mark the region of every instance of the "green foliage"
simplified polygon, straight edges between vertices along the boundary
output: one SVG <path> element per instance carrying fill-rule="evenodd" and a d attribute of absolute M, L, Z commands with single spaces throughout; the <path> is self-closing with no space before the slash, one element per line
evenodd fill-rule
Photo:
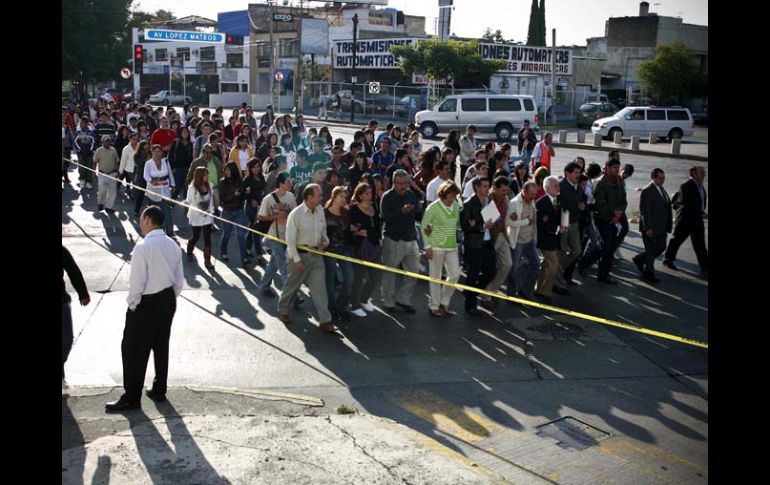
<path fill-rule="evenodd" d="M 478 41 L 467 42 L 450 40 L 446 41 L 431 39 L 407 46 L 392 46 L 390 51 L 401 58 L 400 65 L 401 70 L 405 75 L 410 76 L 414 73 L 424 73 L 433 79 L 453 78 L 455 87 L 477 87 L 488 82 L 490 75 L 505 67 L 505 61 L 484 61 L 478 52 Z"/>
<path fill-rule="evenodd" d="M 539 45 L 537 44 L 539 37 L 539 25 L 540 19 L 539 15 L 538 0 L 532 0 L 527 39 L 527 45 L 532 46 Z"/>
<path fill-rule="evenodd" d="M 348 414 L 354 414 L 358 412 L 358 411 L 355 407 L 350 408 L 344 405 L 340 405 L 336 410 L 337 414 L 343 415 Z"/>
<path fill-rule="evenodd" d="M 547 46 L 547 33 L 545 17 L 545 0 L 540 0 L 539 17 L 539 35 L 538 42 L 537 46 Z"/>
<path fill-rule="evenodd" d="M 505 43 L 510 42 L 503 38 L 502 30 L 498 29 L 493 33 L 490 28 L 487 28 L 482 36 L 482 40 L 493 43 Z"/>
<path fill-rule="evenodd" d="M 637 67 L 637 76 L 645 87 L 653 96 L 656 103 L 665 104 L 679 104 L 692 97 L 708 96 L 708 74 L 700 72 L 697 61 L 697 57 L 687 47 L 680 43 L 675 43 L 669 46 L 661 46 L 657 48 L 655 59 L 644 61 Z"/>

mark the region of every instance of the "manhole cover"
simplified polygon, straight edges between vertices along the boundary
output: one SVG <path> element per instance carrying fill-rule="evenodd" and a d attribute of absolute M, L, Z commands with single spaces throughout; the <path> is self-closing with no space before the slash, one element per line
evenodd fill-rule
<path fill-rule="evenodd" d="M 528 329 L 543 334 L 551 336 L 558 339 L 577 339 L 582 335 L 584 331 L 579 325 L 568 323 L 551 321 L 547 321 L 539 325 L 528 327 Z"/>
<path fill-rule="evenodd" d="M 548 437 L 557 440 L 557 445 L 563 448 L 572 448 L 580 450 L 596 445 L 607 438 L 612 437 L 610 433 L 601 430 L 577 419 L 573 417 L 567 416 L 537 427 L 538 431 L 536 434 L 541 437 Z"/>

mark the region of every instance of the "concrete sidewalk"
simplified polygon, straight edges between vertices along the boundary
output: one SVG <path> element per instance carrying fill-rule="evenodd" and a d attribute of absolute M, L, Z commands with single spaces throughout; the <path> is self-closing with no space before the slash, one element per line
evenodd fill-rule
<path fill-rule="evenodd" d="M 120 394 L 118 389 L 79 389 L 62 398 L 62 484 L 135 484 L 139 483 L 170 484 L 344 483 L 413 484 L 472 484 L 507 483 L 504 479 L 435 441 L 392 420 L 357 413 L 340 415 L 324 408 L 322 402 L 311 397 L 267 392 L 233 392 L 187 388 L 170 388 L 167 402 L 157 404 L 143 398 L 144 409 L 116 415 L 104 414 L 103 402 Z"/>

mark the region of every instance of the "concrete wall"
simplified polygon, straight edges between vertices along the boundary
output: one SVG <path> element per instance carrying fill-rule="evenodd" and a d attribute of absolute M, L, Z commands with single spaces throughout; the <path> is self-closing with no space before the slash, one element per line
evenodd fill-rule
<path fill-rule="evenodd" d="M 608 21 L 608 49 L 615 47 L 655 47 L 657 41 L 659 17 L 655 16 L 648 17 L 626 17 L 610 18 Z"/>
<path fill-rule="evenodd" d="M 607 41 L 607 37 L 595 37 L 587 39 L 586 57 L 602 58 L 606 59 L 608 48 Z"/>
<path fill-rule="evenodd" d="M 662 17 L 659 22 L 657 38 L 657 45 L 670 45 L 676 42 L 682 43 L 697 54 L 708 54 L 708 26 L 702 26 L 682 23 L 682 20 L 678 18 Z"/>
<path fill-rule="evenodd" d="M 601 75 L 603 66 L 605 61 L 603 59 L 579 57 L 573 57 L 573 74 L 570 81 L 570 86 L 585 85 L 590 85 L 592 89 L 597 89 L 601 81 Z"/>

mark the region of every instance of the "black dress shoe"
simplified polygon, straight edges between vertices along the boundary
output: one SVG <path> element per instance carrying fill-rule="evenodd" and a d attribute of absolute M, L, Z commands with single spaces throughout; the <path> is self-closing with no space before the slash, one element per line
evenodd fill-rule
<path fill-rule="evenodd" d="M 654 283 L 659 283 L 660 279 L 656 277 L 653 273 L 647 272 L 646 272 L 642 275 L 642 279 L 649 282 Z"/>
<path fill-rule="evenodd" d="M 141 409 L 141 405 L 140 401 L 132 402 L 126 399 L 124 395 L 116 401 L 105 403 L 105 412 L 117 412 L 136 409 Z"/>
<path fill-rule="evenodd" d="M 399 303 L 397 301 L 396 305 L 403 309 L 406 313 L 412 314 L 416 313 L 416 309 L 413 306 L 405 304 Z"/>
<path fill-rule="evenodd" d="M 579 283 L 578 283 L 572 279 L 567 279 L 565 280 L 568 286 L 579 286 Z"/>
<path fill-rule="evenodd" d="M 472 308 L 470 309 L 466 309 L 465 312 L 470 315 L 475 316 L 482 316 L 485 314 L 482 312 L 477 308 Z"/>
<path fill-rule="evenodd" d="M 156 402 L 162 402 L 166 401 L 166 397 L 165 393 L 161 394 L 157 392 L 152 389 L 149 389 L 145 391 L 146 396 Z"/>
<path fill-rule="evenodd" d="M 570 295 L 569 291 L 564 288 L 554 286 L 552 290 L 553 292 L 554 293 L 565 296 L 569 296 Z"/>
<path fill-rule="evenodd" d="M 644 268 L 644 264 L 639 257 L 639 254 L 632 259 L 634 263 L 638 269 L 640 273 L 644 274 L 645 272 Z"/>
<path fill-rule="evenodd" d="M 305 301 L 304 297 L 296 296 L 294 299 L 292 304 L 295 309 L 300 307 Z"/>
<path fill-rule="evenodd" d="M 678 271 L 678 269 L 674 263 L 673 261 L 667 260 L 664 259 L 663 264 L 665 266 L 675 271 Z"/>
<path fill-rule="evenodd" d="M 277 295 L 274 290 L 270 287 L 269 287 L 262 289 L 262 294 L 266 296 L 271 298 L 275 298 Z"/>

